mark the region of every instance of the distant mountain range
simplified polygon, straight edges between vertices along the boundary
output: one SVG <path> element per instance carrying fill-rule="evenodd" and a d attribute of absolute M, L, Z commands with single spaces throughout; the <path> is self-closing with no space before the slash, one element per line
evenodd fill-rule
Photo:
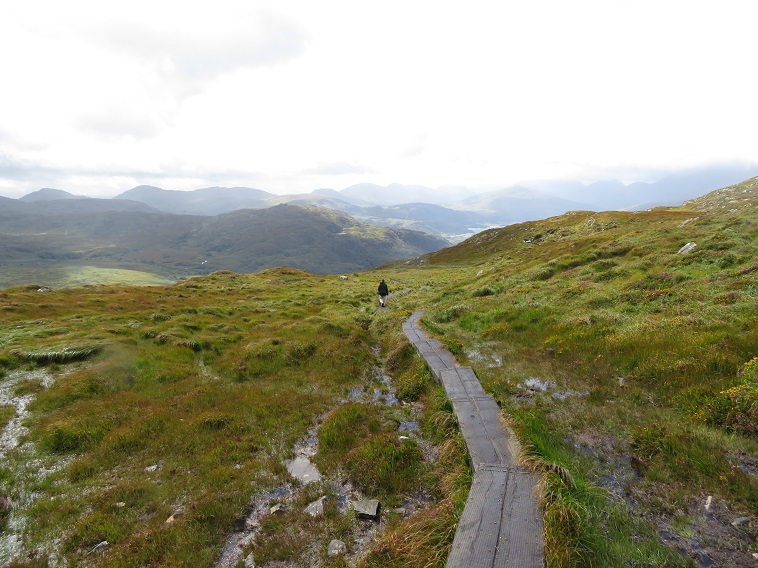
<path fill-rule="evenodd" d="M 264 209 L 278 204 L 309 205 L 345 212 L 355 219 L 376 225 L 422 231 L 443 236 L 454 243 L 483 228 L 551 217 L 573 210 L 640 210 L 662 205 L 677 205 L 715 189 L 728 186 L 758 174 L 758 166 L 724 166 L 679 173 L 652 183 L 635 182 L 627 185 L 616 179 L 587 184 L 569 180 L 525 182 L 521 185 L 483 193 L 475 193 L 466 188 L 450 186 L 437 189 L 416 185 L 391 184 L 386 186 L 371 184 L 358 184 L 338 191 L 324 188 L 301 194 L 277 195 L 258 189 L 243 187 L 210 187 L 187 191 L 169 190 L 145 185 L 136 187 L 107 200 L 89 199 L 56 189 L 45 188 L 13 201 L 47 210 L 72 211 L 87 207 L 92 213 L 101 210 L 145 210 L 176 214 L 212 216 L 242 209 Z M 7 204 L 2 199 L 0 207 L 9 208 Z"/>

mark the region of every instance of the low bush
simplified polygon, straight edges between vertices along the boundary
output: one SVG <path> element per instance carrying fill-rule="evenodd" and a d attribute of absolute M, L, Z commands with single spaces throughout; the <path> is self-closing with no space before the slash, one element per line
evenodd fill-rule
<path fill-rule="evenodd" d="M 363 444 L 351 451 L 346 457 L 346 468 L 351 481 L 366 495 L 378 497 L 383 496 L 388 497 L 397 495 L 416 486 L 421 470 L 423 454 L 416 442 L 410 439 L 400 440 L 396 433 L 381 433 L 370 438 Z"/>

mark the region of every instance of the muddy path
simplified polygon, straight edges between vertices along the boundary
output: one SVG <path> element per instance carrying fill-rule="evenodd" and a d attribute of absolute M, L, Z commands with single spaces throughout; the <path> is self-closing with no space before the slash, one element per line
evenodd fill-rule
<path fill-rule="evenodd" d="M 328 414 L 319 417 L 304 437 L 297 442 L 291 452 L 294 457 L 282 460 L 292 480 L 270 490 L 257 494 L 252 498 L 244 517 L 238 520 L 236 530 L 227 538 L 220 556 L 214 564 L 214 568 L 235 568 L 241 563 L 245 566 L 261 566 L 254 563 L 254 552 L 245 554 L 260 533 L 261 524 L 268 515 L 276 514 L 278 507 L 289 507 L 295 502 L 305 486 L 312 483 L 321 484 L 336 500 L 336 505 L 340 514 L 346 515 L 350 513 L 353 506 L 365 498 L 352 484 L 339 473 L 324 477 L 311 460 L 318 452 L 318 430 Z M 379 364 L 365 374 L 361 384 L 350 391 L 345 398 L 336 401 L 335 409 L 344 404 L 354 402 L 380 405 L 390 408 L 402 408 L 409 419 L 399 422 L 398 435 L 412 437 L 421 446 L 427 459 L 434 459 L 434 450 L 419 437 L 418 407 L 398 400 L 391 378 Z M 349 551 L 344 558 L 348 565 L 353 566 L 367 551 L 386 521 L 381 518 L 377 520 L 358 521 L 353 531 Z M 430 497 L 423 495 L 406 495 L 399 510 L 407 515 L 430 504 Z M 310 563 L 306 558 L 291 566 L 318 566 L 317 544 L 313 543 L 312 549 L 314 553 Z M 327 496 L 323 496 L 308 505 L 306 513 L 316 516 Z M 289 563 L 276 562 L 277 568 L 289 568 Z M 379 349 L 374 349 L 375 357 L 379 360 Z"/>

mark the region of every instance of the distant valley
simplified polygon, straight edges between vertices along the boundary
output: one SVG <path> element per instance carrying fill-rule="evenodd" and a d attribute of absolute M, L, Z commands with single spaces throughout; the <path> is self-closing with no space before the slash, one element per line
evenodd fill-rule
<path fill-rule="evenodd" d="M 276 266 L 288 266 L 314 273 L 340 273 L 368 269 L 392 260 L 413 258 L 462 241 L 483 229 L 556 216 L 571 210 L 639 210 L 661 205 L 674 205 L 746 178 L 746 168 L 714 168 L 706 171 L 686 172 L 651 183 L 626 184 L 615 180 L 586 185 L 575 181 L 533 181 L 520 186 L 478 194 L 461 187 L 428 188 L 423 186 L 358 184 L 339 191 L 321 188 L 304 194 L 276 195 L 260 189 L 241 187 L 209 187 L 186 192 L 150 186 L 138 186 L 109 199 L 83 197 L 58 189 L 44 188 L 18 199 L 0 198 L 0 288 L 25 283 L 65 285 L 67 281 L 83 282 L 77 270 L 131 270 L 139 282 L 174 281 L 219 270 L 251 272 Z"/>
<path fill-rule="evenodd" d="M 13 200 L 0 200 L 0 288 L 32 282 L 42 285 L 61 285 L 60 277 L 52 277 L 60 267 L 98 267 L 129 270 L 159 275 L 170 280 L 179 280 L 220 270 L 230 270 L 243 273 L 284 265 L 316 273 L 342 273 L 370 268 L 394 259 L 409 258 L 437 250 L 449 244 L 444 238 L 416 231 L 375 226 L 359 222 L 342 212 L 320 208 L 280 205 L 264 209 L 242 209 L 214 216 L 186 215 L 164 213 L 137 202 L 122 200 L 75 199 L 26 203 Z"/>

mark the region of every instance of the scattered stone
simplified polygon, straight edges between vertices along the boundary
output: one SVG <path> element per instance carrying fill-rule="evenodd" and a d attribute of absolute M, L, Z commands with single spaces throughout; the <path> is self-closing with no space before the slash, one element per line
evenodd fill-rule
<path fill-rule="evenodd" d="M 324 509 L 324 503 L 328 497 L 323 496 L 311 503 L 303 511 L 313 517 L 323 515 Z"/>
<path fill-rule="evenodd" d="M 730 524 L 736 528 L 743 527 L 741 526 L 747 525 L 750 523 L 751 519 L 747 517 L 741 517 L 736 519 Z"/>
<path fill-rule="evenodd" d="M 102 552 L 107 549 L 109 545 L 109 541 L 102 541 L 94 547 L 88 552 L 86 556 L 93 555 L 91 554 Z"/>
<path fill-rule="evenodd" d="M 618 377 L 618 382 L 619 386 L 625 386 L 626 382 L 624 377 Z"/>
<path fill-rule="evenodd" d="M 255 564 L 252 552 L 245 557 L 244 562 L 244 568 L 255 568 Z"/>
<path fill-rule="evenodd" d="M 359 518 L 366 518 L 375 520 L 379 520 L 381 506 L 379 500 L 370 499 L 358 501 L 353 503 L 353 508 L 356 512 Z"/>
<path fill-rule="evenodd" d="M 146 472 L 151 473 L 159 470 L 160 469 L 160 465 L 158 464 L 154 464 L 150 466 L 148 466 L 143 470 Z"/>
<path fill-rule="evenodd" d="M 405 516 L 408 514 L 407 510 L 403 507 L 400 507 L 393 509 L 393 512 L 401 516 Z"/>
<path fill-rule="evenodd" d="M 678 254 L 684 254 L 688 253 L 694 249 L 697 245 L 697 244 L 693 242 L 689 242 L 681 248 L 679 249 Z"/>
<path fill-rule="evenodd" d="M 345 543 L 339 540 L 335 539 L 329 542 L 328 549 L 328 557 L 340 556 L 345 554 L 347 550 Z"/>
<path fill-rule="evenodd" d="M 120 508 L 124 508 L 126 505 L 126 503 L 124 502 L 117 502 L 116 504 L 115 502 L 115 507 Z"/>
<path fill-rule="evenodd" d="M 341 274 L 340 279 L 345 280 L 349 279 L 348 278 L 347 276 L 343 275 L 342 276 Z"/>
<path fill-rule="evenodd" d="M 320 481 L 320 474 L 318 470 L 310 461 L 306 456 L 297 456 L 294 460 L 286 460 L 285 464 L 291 476 L 299 480 L 305 484 Z"/>
<path fill-rule="evenodd" d="M 285 505 L 281 503 L 277 503 L 271 507 L 269 512 L 273 515 L 276 514 L 281 514 L 285 513 L 288 509 L 289 508 Z"/>
<path fill-rule="evenodd" d="M 712 496 L 708 496 L 705 503 L 705 510 L 708 511 L 709 511 L 712 501 Z"/>

